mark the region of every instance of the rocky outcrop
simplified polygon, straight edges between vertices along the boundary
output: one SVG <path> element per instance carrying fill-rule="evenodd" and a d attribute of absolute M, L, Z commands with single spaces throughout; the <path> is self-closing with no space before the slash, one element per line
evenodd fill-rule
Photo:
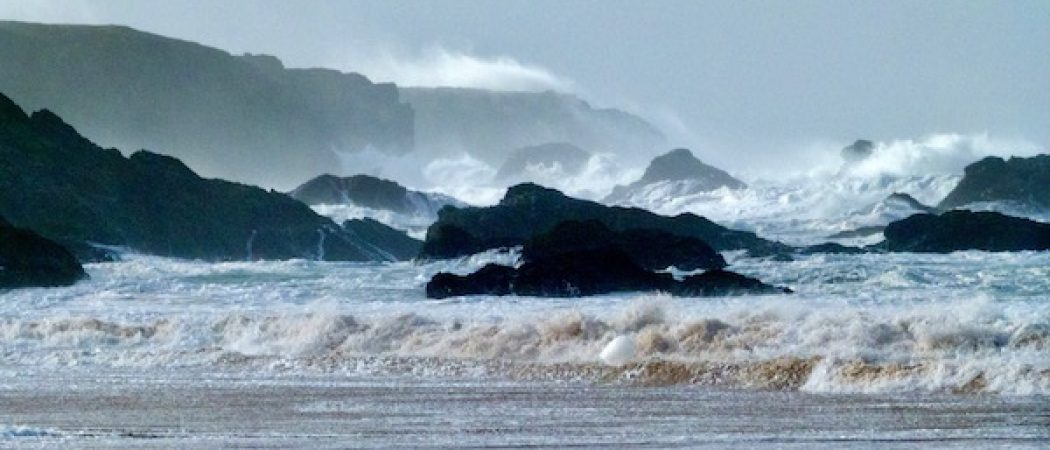
<path fill-rule="evenodd" d="M 349 234 L 329 219 L 317 215 L 305 205 L 281 193 L 221 180 L 201 178 L 177 159 L 141 150 L 126 158 L 117 149 L 103 149 L 93 144 L 47 109 L 28 116 L 8 98 L 0 95 L 0 212 L 13 224 L 33 229 L 45 237 L 65 243 L 92 243 L 128 247 L 140 252 L 177 257 L 216 260 L 304 258 L 334 260 L 373 261 L 387 259 L 384 252 L 374 252 L 374 245 Z"/>
<path fill-rule="evenodd" d="M 438 210 L 447 205 L 464 206 L 462 202 L 444 195 L 412 191 L 393 181 L 367 175 L 356 175 L 348 177 L 340 177 L 326 174 L 317 177 L 301 185 L 288 194 L 292 197 L 309 205 L 328 204 L 349 204 L 379 210 L 385 210 L 404 215 L 435 217 Z"/>
<path fill-rule="evenodd" d="M 510 295 L 553 297 L 577 297 L 622 292 L 643 292 L 660 291 L 679 296 L 709 296 L 786 293 L 791 290 L 770 286 L 748 277 L 717 269 L 689 277 L 682 281 L 675 280 L 670 274 L 650 272 L 634 262 L 628 254 L 614 247 L 607 247 L 578 251 L 569 251 L 545 256 L 540 259 L 526 261 L 518 268 L 489 264 L 473 274 L 463 276 L 446 273 L 438 273 L 425 287 L 428 298 L 440 298 L 471 295 Z"/>
<path fill-rule="evenodd" d="M 918 214 L 889 224 L 884 231 L 886 240 L 877 247 L 888 251 L 942 253 L 966 250 L 1001 251 L 1050 250 L 1050 224 L 1009 216 L 994 212 L 974 212 L 963 210 L 953 210 L 940 215 L 926 214 Z"/>
<path fill-rule="evenodd" d="M 0 217 L 0 289 L 31 287 L 49 287 L 70 285 L 88 276 L 73 254 L 60 245 L 29 230 L 16 228 Z"/>
<path fill-rule="evenodd" d="M 874 145 L 872 141 L 860 139 L 845 147 L 841 150 L 840 154 L 845 164 L 850 165 L 864 161 L 872 155 L 874 150 Z"/>
<path fill-rule="evenodd" d="M 346 220 L 342 225 L 343 229 L 364 244 L 372 247 L 375 253 L 384 255 L 386 260 L 397 261 L 410 260 L 418 255 L 422 245 L 421 241 L 409 237 L 405 232 L 394 229 L 370 218 Z"/>
<path fill-rule="evenodd" d="M 727 266 L 724 258 L 716 251 L 704 242 L 696 238 L 676 235 L 659 230 L 647 229 L 632 229 L 616 232 L 611 230 L 599 221 L 565 221 L 555 226 L 551 231 L 534 237 L 525 243 L 521 256 L 527 260 L 542 260 L 560 253 L 590 251 L 603 248 L 612 248 L 621 251 L 646 270 L 661 270 L 673 267 L 685 271 L 701 269 L 718 269 Z"/>
<path fill-rule="evenodd" d="M 592 220 L 600 222 L 614 232 L 635 229 L 647 229 L 700 240 L 717 250 L 747 249 L 752 255 L 765 255 L 792 251 L 787 245 L 760 238 L 753 233 L 728 229 L 702 217 L 687 213 L 671 217 L 658 215 L 643 209 L 607 206 L 594 202 L 568 197 L 558 191 L 529 183 L 510 187 L 501 202 L 493 207 L 445 208 L 439 212 L 438 221 L 429 228 L 421 253 L 424 258 L 449 258 L 471 254 L 488 249 L 521 245 L 535 236 L 548 232 L 560 223 L 569 220 L 585 221 Z"/>
<path fill-rule="evenodd" d="M 558 170 L 564 175 L 577 175 L 583 168 L 592 154 L 570 143 L 564 142 L 554 142 L 519 148 L 511 152 L 499 169 L 496 175 L 497 182 L 509 184 L 526 180 L 530 167 L 538 167 L 548 171 Z"/>
<path fill-rule="evenodd" d="M 1045 154 L 1028 158 L 1012 157 L 1007 160 L 997 157 L 987 157 L 966 167 L 963 179 L 959 183 L 938 206 L 942 209 L 949 209 L 979 202 L 1010 202 L 1023 207 L 1045 210 L 1050 208 L 1050 155 Z"/>
<path fill-rule="evenodd" d="M 657 183 L 675 183 L 674 195 L 678 196 L 711 191 L 722 188 L 739 189 L 745 188 L 746 184 L 730 175 L 725 171 L 703 163 L 698 159 L 687 149 L 680 148 L 658 157 L 654 158 L 640 179 L 626 186 L 617 186 L 603 201 L 607 203 L 620 203 L 628 201 L 648 187 Z"/>
<path fill-rule="evenodd" d="M 152 148 L 177 157 L 205 175 L 284 189 L 340 164 L 337 152 L 350 152 L 371 148 L 397 154 L 413 150 L 413 110 L 399 99 L 398 89 L 391 83 L 373 83 L 362 75 L 323 69 L 289 69 L 273 56 L 257 55 L 236 56 L 217 49 L 117 26 L 52 25 L 0 21 L 0 90 L 29 109 L 50 108 L 102 145 L 131 149 Z"/>

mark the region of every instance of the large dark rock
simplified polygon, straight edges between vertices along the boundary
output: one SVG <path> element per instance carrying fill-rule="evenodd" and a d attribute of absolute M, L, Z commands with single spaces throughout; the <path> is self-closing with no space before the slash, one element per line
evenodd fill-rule
<path fill-rule="evenodd" d="M 927 214 L 918 214 L 889 224 L 884 231 L 886 240 L 877 247 L 890 251 L 943 253 L 965 250 L 1005 251 L 1040 250 L 1050 250 L 1050 224 L 1005 215 L 993 212 L 974 212 L 963 210 L 954 210 L 939 215 Z"/>
<path fill-rule="evenodd" d="M 706 192 L 725 187 L 732 189 L 745 189 L 746 184 L 718 168 L 705 164 L 698 159 L 687 149 L 679 148 L 668 153 L 654 158 L 640 179 L 626 186 L 617 186 L 603 201 L 607 203 L 617 203 L 627 201 L 634 195 L 647 186 L 661 182 L 683 182 L 681 188 L 677 190 L 676 195 L 685 195 L 693 193 Z"/>
<path fill-rule="evenodd" d="M 60 25 L 0 22 L 0 90 L 28 109 L 50 108 L 97 142 L 126 149 L 155 148 L 177 157 L 208 177 L 218 177 L 284 189 L 341 164 L 336 151 L 351 152 L 370 148 L 398 154 L 413 150 L 413 110 L 399 99 L 398 88 L 390 83 L 373 83 L 360 74 L 323 69 L 296 69 L 284 67 L 276 57 L 257 55 L 236 56 L 218 49 L 117 26 Z"/>
<path fill-rule="evenodd" d="M 704 242 L 696 238 L 676 235 L 662 231 L 649 229 L 633 229 L 615 232 L 596 220 L 588 221 L 566 221 L 555 226 L 551 231 L 534 237 L 524 244 L 522 256 L 527 261 L 544 259 L 559 253 L 586 251 L 609 247 L 622 251 L 643 268 L 650 270 L 662 270 L 673 266 L 681 270 L 714 269 L 726 267 L 726 262 L 720 254 Z"/>
<path fill-rule="evenodd" d="M 28 287 L 49 287 L 70 285 L 87 276 L 74 255 L 62 246 L 29 230 L 16 228 L 0 217 L 0 289 Z M 4 115 L 2 109 L 5 105 L 0 104 L 0 116 Z"/>
<path fill-rule="evenodd" d="M 458 296 L 479 295 L 494 295 L 499 296 L 512 294 L 511 287 L 517 271 L 512 267 L 495 264 L 488 264 L 470 275 L 461 276 L 444 272 L 437 274 L 426 284 L 426 297 L 439 299 Z"/>
<path fill-rule="evenodd" d="M 699 274 L 686 277 L 673 289 L 672 294 L 680 296 L 704 297 L 717 296 L 746 295 L 778 294 L 793 293 L 790 289 L 768 285 L 756 279 L 725 270 L 715 269 Z"/>
<path fill-rule="evenodd" d="M 688 213 L 671 217 L 658 215 L 643 209 L 607 206 L 594 202 L 569 197 L 556 190 L 529 183 L 525 183 L 510 188 L 499 204 L 491 207 L 445 208 L 439 212 L 438 221 L 428 229 L 421 256 L 425 258 L 448 258 L 471 254 L 486 249 L 521 245 L 534 236 L 548 232 L 560 223 L 569 220 L 596 220 L 615 232 L 635 229 L 648 229 L 701 240 L 717 250 L 747 249 L 752 255 L 766 255 L 792 251 L 787 245 L 760 238 L 753 233 L 725 228 L 705 218 Z"/>
<path fill-rule="evenodd" d="M 386 255 L 386 259 L 394 261 L 409 260 L 417 256 L 422 246 L 422 242 L 409 236 L 405 232 L 394 229 L 370 218 L 348 220 L 342 224 L 345 231 L 355 237 L 364 245 L 370 246 L 373 252 Z"/>
<path fill-rule="evenodd" d="M 499 182 L 510 184 L 511 182 L 522 181 L 527 174 L 528 166 L 540 166 L 548 169 L 558 166 L 566 174 L 578 174 L 583 168 L 592 154 L 570 143 L 564 142 L 553 142 L 519 148 L 511 152 L 504 163 L 499 168 L 496 177 Z"/>
<path fill-rule="evenodd" d="M 633 261 L 624 251 L 611 247 L 569 251 L 525 262 L 518 269 L 491 264 L 472 274 L 464 276 L 442 273 L 435 276 L 426 286 L 427 296 L 431 298 L 472 295 L 515 295 L 552 297 L 577 297 L 622 292 L 666 292 L 679 296 L 708 296 L 785 293 L 790 290 L 773 287 L 751 278 L 718 269 L 677 281 L 669 274 L 650 272 Z"/>
<path fill-rule="evenodd" d="M 28 116 L 8 99 L 0 94 L 0 213 L 17 226 L 28 227 L 48 238 L 65 243 L 92 243 L 128 247 L 141 252 L 168 256 L 216 260 L 247 259 L 320 258 L 331 260 L 373 261 L 387 259 L 384 253 L 372 251 L 373 246 L 349 234 L 330 220 L 314 213 L 310 208 L 284 194 L 223 180 L 201 178 L 177 159 L 141 150 L 126 158 L 116 149 L 100 149 L 47 109 Z"/>
<path fill-rule="evenodd" d="M 1028 158 L 1012 157 L 1007 160 L 997 157 L 988 157 L 967 166 L 963 178 L 938 206 L 944 210 L 978 202 L 1006 201 L 1030 208 L 1050 209 L 1050 155 L 1044 154 Z"/>
<path fill-rule="evenodd" d="M 292 197 L 309 205 L 328 204 L 350 204 L 375 209 L 391 211 L 400 214 L 419 216 L 435 217 L 438 210 L 447 205 L 464 206 L 463 203 L 444 195 L 412 191 L 393 181 L 367 175 L 356 175 L 348 177 L 339 177 L 326 174 L 317 177 L 301 185 L 288 194 Z"/>

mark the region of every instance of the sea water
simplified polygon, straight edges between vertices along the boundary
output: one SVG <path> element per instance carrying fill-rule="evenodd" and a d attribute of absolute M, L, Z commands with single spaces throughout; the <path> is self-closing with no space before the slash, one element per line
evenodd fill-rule
<path fill-rule="evenodd" d="M 673 298 L 656 292 L 578 298 L 482 297 L 428 300 L 422 286 L 437 271 L 469 272 L 490 261 L 514 264 L 517 253 L 494 251 L 457 260 L 428 263 L 361 264 L 307 261 L 206 263 L 130 254 L 121 262 L 87 265 L 91 279 L 66 288 L 17 290 L 1 294 L 0 324 L 0 443 L 92 442 L 99 445 L 199 445 L 326 442 L 336 447 L 357 435 L 362 445 L 423 445 L 430 436 L 445 444 L 563 445 L 629 443 L 660 446 L 669 445 L 911 441 L 1035 443 L 1050 436 L 1047 408 L 1050 382 L 1050 252 L 1000 253 L 813 255 L 786 262 L 728 254 L 733 270 L 796 290 L 796 294 L 715 298 Z"/>

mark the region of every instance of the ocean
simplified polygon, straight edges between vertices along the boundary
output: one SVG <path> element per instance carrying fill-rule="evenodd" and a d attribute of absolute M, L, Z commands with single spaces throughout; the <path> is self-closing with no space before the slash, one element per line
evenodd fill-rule
<path fill-rule="evenodd" d="M 444 262 L 345 263 L 304 260 L 214 263 L 126 253 L 120 262 L 86 265 L 90 278 L 71 287 L 0 292 L 0 446 L 201 448 L 210 447 L 625 447 L 1041 447 L 1050 444 L 1050 252 L 917 254 L 805 255 L 786 261 L 725 252 L 731 270 L 795 290 L 791 295 L 677 298 L 657 293 L 632 293 L 581 298 L 475 297 L 434 300 L 424 298 L 424 284 L 440 270 L 466 274 L 489 262 L 516 264 L 519 254 L 512 248 Z M 885 223 L 915 212 L 906 205 L 882 200 L 894 192 L 908 192 L 921 202 L 934 203 L 957 183 L 958 175 L 900 177 L 834 178 L 802 183 L 753 183 L 749 189 L 689 194 L 687 185 L 652 185 L 626 202 L 667 214 L 691 211 L 792 244 L 822 243 L 831 233 Z M 395 217 L 418 235 L 426 223 Z M 866 244 L 871 236 L 839 242 Z M 987 209 L 1010 210 L 1011 205 L 984 205 Z M 335 208 L 333 214 L 370 214 Z"/>

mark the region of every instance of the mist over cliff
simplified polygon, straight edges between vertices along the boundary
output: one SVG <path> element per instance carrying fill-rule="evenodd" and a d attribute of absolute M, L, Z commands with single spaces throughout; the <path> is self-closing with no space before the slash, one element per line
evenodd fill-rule
<path fill-rule="evenodd" d="M 222 50 L 120 26 L 54 25 L 0 21 L 0 90 L 28 109 L 50 108 L 94 141 L 129 151 L 145 148 L 178 157 L 200 174 L 286 190 L 318 175 L 335 171 L 340 175 L 375 172 L 359 156 L 369 154 L 391 159 L 409 155 L 416 168 L 437 158 L 467 155 L 497 168 L 514 149 L 556 141 L 569 142 L 590 150 L 645 156 L 665 146 L 664 135 L 645 120 L 616 109 L 596 108 L 572 94 L 549 92 L 496 92 L 477 89 L 399 88 L 391 83 L 374 83 L 361 74 L 316 68 L 306 69 L 288 68 L 276 57 L 258 54 L 234 55 Z M 418 170 L 405 174 L 400 180 L 416 187 L 427 184 Z"/>

